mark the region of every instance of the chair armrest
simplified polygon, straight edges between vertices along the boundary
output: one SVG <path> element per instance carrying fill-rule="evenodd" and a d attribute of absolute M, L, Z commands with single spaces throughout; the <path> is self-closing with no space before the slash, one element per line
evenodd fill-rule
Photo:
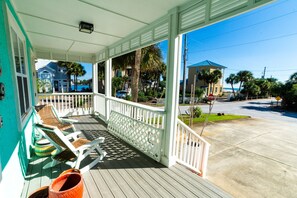
<path fill-rule="evenodd" d="M 77 150 L 84 150 L 88 148 L 92 147 L 101 143 L 104 143 L 105 139 L 104 137 L 100 137 L 94 140 L 79 147 Z"/>
<path fill-rule="evenodd" d="M 76 131 L 78 132 L 69 133 L 71 134 L 66 135 L 66 137 L 68 140 L 73 139 L 75 140 L 79 138 L 78 137 L 81 133 L 81 131 Z"/>
<path fill-rule="evenodd" d="M 70 123 L 75 123 L 79 121 L 77 120 L 65 118 L 60 118 L 62 122 L 66 122 L 72 124 Z"/>

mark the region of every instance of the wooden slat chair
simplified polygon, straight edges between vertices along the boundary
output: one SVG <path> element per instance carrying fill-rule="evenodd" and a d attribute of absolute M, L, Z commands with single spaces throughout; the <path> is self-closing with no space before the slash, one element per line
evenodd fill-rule
<path fill-rule="evenodd" d="M 55 126 L 59 129 L 62 130 L 73 129 L 75 132 L 75 128 L 73 124 L 74 123 L 79 121 L 76 120 L 63 118 L 59 117 L 55 107 L 51 105 L 41 105 L 35 107 L 36 114 L 39 118 L 38 122 L 41 123 L 48 125 Z"/>
<path fill-rule="evenodd" d="M 104 142 L 105 138 L 104 137 L 100 137 L 92 141 L 82 138 L 78 138 L 79 132 L 68 134 L 70 135 L 66 136 L 56 127 L 51 126 L 43 124 L 35 124 L 35 128 L 45 137 L 56 147 L 56 151 L 52 155 L 52 161 L 44 166 L 43 169 L 49 168 L 54 166 L 62 162 L 69 165 L 73 168 L 80 169 L 81 171 L 83 173 L 89 170 L 105 157 L 106 152 L 100 148 L 100 144 Z M 88 164 L 81 168 L 80 165 L 83 159 L 84 159 L 94 151 L 98 153 L 99 156 L 92 161 Z M 72 137 L 74 141 L 69 141 Z"/>

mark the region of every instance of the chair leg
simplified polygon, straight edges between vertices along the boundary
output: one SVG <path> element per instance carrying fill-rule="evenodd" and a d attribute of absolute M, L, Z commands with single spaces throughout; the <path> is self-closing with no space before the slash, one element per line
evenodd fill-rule
<path fill-rule="evenodd" d="M 60 162 L 54 159 L 52 159 L 52 161 L 43 166 L 43 169 L 46 169 L 51 168 L 59 164 L 60 164 Z"/>
<path fill-rule="evenodd" d="M 99 156 L 95 159 L 89 164 L 85 166 L 80 169 L 81 173 L 83 173 L 90 170 L 92 168 L 98 163 L 105 157 L 107 153 L 103 150 L 101 149 L 99 145 L 96 146 L 90 149 L 86 152 L 84 154 L 80 154 L 77 160 L 77 164 L 76 164 L 75 168 L 79 169 L 80 164 L 82 160 L 92 152 L 96 150 Z"/>
<path fill-rule="evenodd" d="M 107 152 L 103 150 L 98 146 L 97 148 L 96 146 L 96 149 L 99 155 L 100 160 L 102 160 L 107 154 Z"/>

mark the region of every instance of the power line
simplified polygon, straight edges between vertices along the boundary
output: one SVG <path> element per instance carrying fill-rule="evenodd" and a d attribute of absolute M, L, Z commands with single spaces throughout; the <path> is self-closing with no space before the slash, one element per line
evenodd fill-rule
<path fill-rule="evenodd" d="M 297 71 L 297 69 L 284 69 L 286 70 L 267 70 L 267 72 L 280 72 L 293 71 Z M 297 66 L 295 67 L 297 68 Z"/>
<path fill-rule="evenodd" d="M 202 50 L 198 50 L 193 52 L 188 52 L 190 53 L 194 53 L 210 51 L 229 48 L 240 46 L 252 44 L 263 42 L 271 40 L 273 40 L 289 37 L 297 35 L 297 32 L 294 33 L 288 34 L 287 34 L 275 37 L 273 37 L 265 39 L 258 40 L 244 43 L 237 44 L 226 46 L 219 47 L 211 49 Z"/>
<path fill-rule="evenodd" d="M 195 40 L 196 42 L 200 42 L 206 40 L 210 38 L 214 38 L 222 35 L 227 34 L 238 31 L 252 27 L 258 25 L 268 22 L 284 17 L 295 13 L 297 12 L 297 10 L 293 11 L 288 13 L 286 13 L 282 15 L 271 18 L 260 22 L 256 23 L 246 26 L 232 30 L 218 34 L 207 37 L 199 40 L 200 41 Z M 191 38 L 190 38 L 191 40 L 193 39 Z"/>
<path fill-rule="evenodd" d="M 278 70 L 268 70 L 267 68 L 266 73 L 271 72 L 269 73 L 274 72 L 282 72 L 293 71 L 297 71 L 297 69 L 290 69 Z M 237 71 L 241 71 L 244 69 L 236 69 L 226 68 L 226 70 Z M 248 71 L 255 72 L 263 72 L 263 70 L 250 70 Z M 297 68 L 297 66 L 295 67 Z"/>
<path fill-rule="evenodd" d="M 250 16 L 264 11 L 268 9 L 270 9 L 274 7 L 278 6 L 289 1 L 290 0 L 284 0 L 284 1 L 276 3 L 270 4 L 270 5 L 257 10 L 257 11 L 250 12 L 250 13 L 239 16 L 237 17 L 239 18 L 233 19 L 232 23 L 235 21 L 239 20 L 243 18 L 249 17 Z"/>

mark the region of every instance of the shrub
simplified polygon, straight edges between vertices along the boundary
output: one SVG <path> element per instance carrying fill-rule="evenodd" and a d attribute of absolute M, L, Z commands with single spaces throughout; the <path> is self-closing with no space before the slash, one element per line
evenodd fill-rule
<path fill-rule="evenodd" d="M 133 100 L 131 99 L 133 98 L 129 95 L 126 95 L 126 98 L 125 99 L 129 101 Z"/>
<path fill-rule="evenodd" d="M 144 92 L 140 91 L 138 94 L 138 102 L 147 102 L 148 100 L 149 99 L 145 96 Z"/>
<path fill-rule="evenodd" d="M 193 112 L 194 114 L 192 115 L 196 118 L 200 117 L 202 114 L 202 109 L 199 107 L 194 107 Z"/>

